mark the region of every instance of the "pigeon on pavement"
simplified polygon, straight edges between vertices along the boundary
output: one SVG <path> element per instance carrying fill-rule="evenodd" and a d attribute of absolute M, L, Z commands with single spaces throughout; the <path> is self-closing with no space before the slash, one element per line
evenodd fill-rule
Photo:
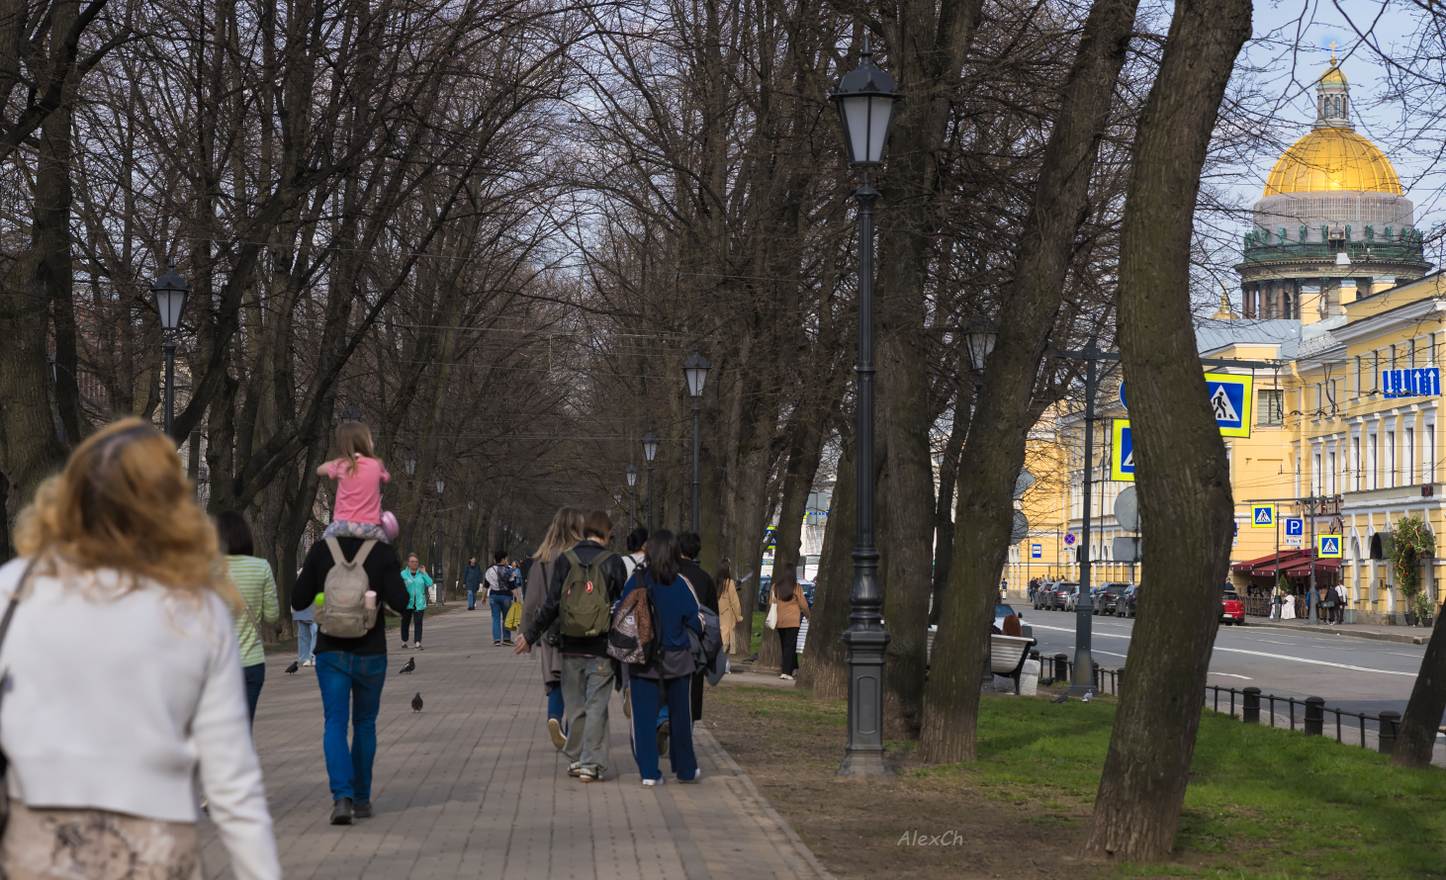
<path fill-rule="evenodd" d="M 420 712 L 423 707 L 423 700 L 419 691 L 411 701 L 411 705 L 414 712 Z"/>
<path fill-rule="evenodd" d="M 285 674 L 294 674 L 298 671 L 299 663 L 294 660 L 285 670 Z"/>
<path fill-rule="evenodd" d="M 416 668 L 415 657 L 409 659 L 399 671 L 399 674 L 404 674 L 413 672 Z"/>
<path fill-rule="evenodd" d="M 1066 703 L 1068 700 L 1068 693 L 1059 696 L 1051 700 L 1052 703 Z"/>

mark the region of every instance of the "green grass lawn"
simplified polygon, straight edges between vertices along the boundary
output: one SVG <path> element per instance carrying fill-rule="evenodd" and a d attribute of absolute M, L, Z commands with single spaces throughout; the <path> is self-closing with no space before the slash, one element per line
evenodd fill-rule
<path fill-rule="evenodd" d="M 1203 857 L 1163 866 L 1110 868 L 1122 876 L 1178 876 L 1260 878 L 1373 878 L 1446 877 L 1446 773 L 1439 768 L 1419 772 L 1390 768 L 1384 755 L 1327 739 L 1252 725 L 1206 710 L 1201 725 L 1176 847 Z M 912 759 L 914 742 L 890 742 L 889 750 L 904 775 L 967 782 L 989 798 L 1022 810 L 1022 822 L 1042 835 L 1062 826 L 1082 830 L 1081 810 L 1094 801 L 1116 709 L 1114 700 L 1054 704 L 1043 698 L 985 698 L 980 708 L 980 759 L 973 763 L 924 768 Z M 755 711 L 776 715 L 784 725 L 845 726 L 844 703 L 816 703 L 802 693 L 748 687 Z"/>

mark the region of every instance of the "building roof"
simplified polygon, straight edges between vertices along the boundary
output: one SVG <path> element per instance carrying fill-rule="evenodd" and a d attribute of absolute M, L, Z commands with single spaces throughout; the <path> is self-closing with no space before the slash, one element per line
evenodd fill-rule
<path fill-rule="evenodd" d="M 1386 155 L 1367 139 L 1345 128 L 1319 128 L 1307 134 L 1286 150 L 1270 172 L 1264 191 L 1266 197 L 1284 194 L 1311 192 L 1379 192 L 1403 196 L 1404 191 L 1394 167 Z"/>
<path fill-rule="evenodd" d="M 1244 319 L 1205 319 L 1198 322 L 1196 329 L 1197 347 L 1200 354 L 1206 356 L 1235 346 L 1280 346 L 1294 343 L 1299 338 L 1301 323 L 1292 319 L 1272 319 L 1266 320 Z"/>

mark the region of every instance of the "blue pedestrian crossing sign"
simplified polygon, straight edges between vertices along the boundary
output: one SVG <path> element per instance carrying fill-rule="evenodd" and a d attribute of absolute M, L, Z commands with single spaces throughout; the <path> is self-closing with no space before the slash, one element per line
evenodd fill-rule
<path fill-rule="evenodd" d="M 1218 425 L 1222 436 L 1249 438 L 1251 429 L 1253 393 L 1253 376 L 1216 373 L 1205 373 L 1211 409 Z"/>
<path fill-rule="evenodd" d="M 1275 528 L 1275 504 L 1253 504 L 1251 508 L 1252 527 L 1257 528 Z"/>
<path fill-rule="evenodd" d="M 1113 419 L 1112 423 L 1111 480 L 1133 482 L 1135 478 L 1135 466 L 1133 458 L 1133 443 L 1129 419 Z"/>
<path fill-rule="evenodd" d="M 1317 537 L 1317 556 L 1321 558 L 1338 558 L 1342 557 L 1341 536 L 1337 535 L 1321 535 Z"/>
<path fill-rule="evenodd" d="M 1042 558 L 1042 544 L 1036 543 L 1032 543 L 1030 546 L 1031 559 L 1038 559 Z"/>

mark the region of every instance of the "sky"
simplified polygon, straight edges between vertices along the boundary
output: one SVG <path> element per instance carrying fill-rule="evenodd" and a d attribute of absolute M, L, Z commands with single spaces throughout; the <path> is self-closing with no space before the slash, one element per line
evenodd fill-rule
<path fill-rule="evenodd" d="M 1390 81 L 1389 70 L 1378 49 L 1400 60 L 1411 51 L 1421 15 L 1420 8 L 1408 0 L 1256 0 L 1252 38 L 1239 59 L 1262 99 L 1274 99 L 1276 139 L 1288 144 L 1307 133 L 1314 118 L 1314 83 L 1328 66 L 1333 41 L 1342 70 L 1350 83 L 1354 121 L 1357 132 L 1375 142 L 1392 161 L 1416 209 L 1416 226 L 1428 234 L 1446 221 L 1446 164 L 1433 156 L 1446 132 L 1424 135 L 1411 124 L 1421 122 L 1425 114 L 1413 113 L 1411 103 L 1424 97 L 1420 92 L 1403 99 Z M 1221 183 L 1251 202 L 1261 197 L 1264 179 L 1281 152 L 1278 143 L 1263 143 L 1248 166 L 1239 168 L 1235 179 Z M 1237 225 L 1242 233 L 1247 227 L 1242 218 Z"/>

